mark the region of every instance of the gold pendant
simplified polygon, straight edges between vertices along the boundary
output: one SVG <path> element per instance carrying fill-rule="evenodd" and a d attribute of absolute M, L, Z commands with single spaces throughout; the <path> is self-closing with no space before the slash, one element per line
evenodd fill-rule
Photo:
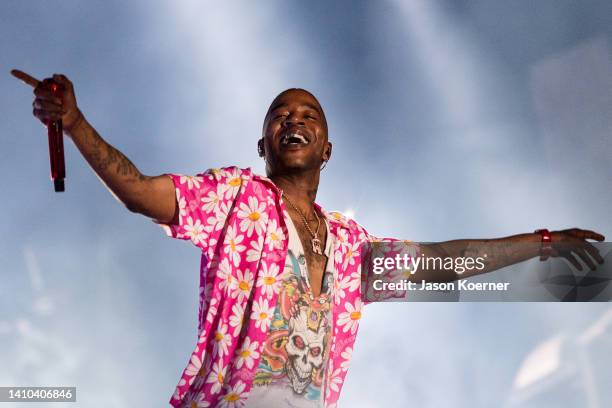
<path fill-rule="evenodd" d="M 314 253 L 321 255 L 323 254 L 321 247 L 321 241 L 316 237 L 311 240 L 312 245 L 312 249 Z"/>

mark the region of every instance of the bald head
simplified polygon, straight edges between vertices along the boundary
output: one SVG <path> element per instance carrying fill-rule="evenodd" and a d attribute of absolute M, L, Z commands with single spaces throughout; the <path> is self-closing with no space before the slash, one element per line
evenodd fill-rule
<path fill-rule="evenodd" d="M 263 132 L 265 132 L 266 123 L 269 118 L 271 112 L 273 112 L 277 107 L 283 103 L 283 100 L 297 98 L 305 100 L 307 104 L 309 99 L 310 104 L 319 114 L 327 136 L 328 128 L 325 114 L 321 105 L 317 98 L 310 92 L 302 88 L 290 88 L 283 91 L 276 96 L 270 105 L 265 117 L 263 127 Z"/>

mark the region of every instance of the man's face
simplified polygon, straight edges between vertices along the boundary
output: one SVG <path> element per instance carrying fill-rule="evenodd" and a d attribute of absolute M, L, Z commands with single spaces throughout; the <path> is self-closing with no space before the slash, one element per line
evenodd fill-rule
<path fill-rule="evenodd" d="M 329 160 L 331 153 L 331 145 L 328 141 L 326 121 L 322 110 L 317 100 L 310 94 L 302 90 L 289 90 L 280 94 L 272 103 L 264 121 L 263 138 L 263 146 L 266 159 L 266 170 L 269 175 L 283 174 L 301 172 L 306 170 L 319 169 L 324 161 Z"/>

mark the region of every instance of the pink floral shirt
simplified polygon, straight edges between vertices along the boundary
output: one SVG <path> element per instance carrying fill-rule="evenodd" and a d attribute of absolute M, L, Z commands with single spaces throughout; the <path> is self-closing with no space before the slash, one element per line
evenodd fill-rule
<path fill-rule="evenodd" d="M 201 251 L 198 341 L 169 403 L 175 407 L 241 407 L 245 406 L 262 353 L 280 290 L 281 277 L 287 253 L 288 231 L 283 217 L 284 207 L 280 189 L 269 179 L 253 174 L 250 169 L 229 168 L 211 169 L 195 176 L 168 174 L 174 183 L 179 210 L 179 225 L 161 225 L 169 236 L 192 241 Z M 315 204 L 328 221 L 330 233 L 334 236 L 333 260 L 335 268 L 332 291 L 332 327 L 331 346 L 325 381 L 324 399 L 326 407 L 335 407 L 348 369 L 364 303 L 361 298 L 360 247 L 362 243 L 374 240 L 360 225 L 338 213 L 327 213 Z"/>

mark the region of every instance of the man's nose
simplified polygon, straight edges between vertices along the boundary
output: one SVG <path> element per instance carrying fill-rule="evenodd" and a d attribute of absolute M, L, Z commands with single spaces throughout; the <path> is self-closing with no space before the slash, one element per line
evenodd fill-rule
<path fill-rule="evenodd" d="M 285 119 L 283 123 L 285 127 L 292 126 L 290 125 L 297 126 L 302 126 L 306 124 L 303 120 L 303 118 L 296 114 L 289 114 Z"/>

